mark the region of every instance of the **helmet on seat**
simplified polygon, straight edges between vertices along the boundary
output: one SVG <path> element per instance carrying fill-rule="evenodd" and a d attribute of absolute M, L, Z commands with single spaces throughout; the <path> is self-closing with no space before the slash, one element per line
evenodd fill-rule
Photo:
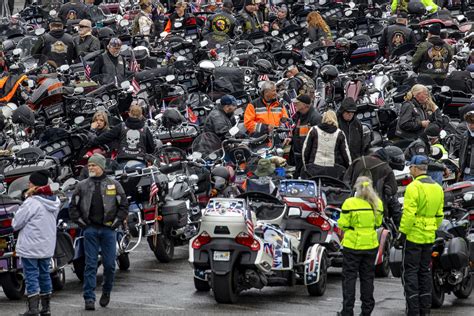
<path fill-rule="evenodd" d="M 385 154 L 386 152 L 388 162 L 391 168 L 394 169 L 399 170 L 403 170 L 405 167 L 405 156 L 403 152 L 399 147 L 393 146 L 388 146 L 384 148 Z"/>
<path fill-rule="evenodd" d="M 268 60 L 262 59 L 258 59 L 260 60 L 255 61 L 254 65 L 258 72 L 266 74 L 272 73 L 273 66 L 272 65 Z"/>
<path fill-rule="evenodd" d="M 332 65 L 324 65 L 320 70 L 320 76 L 324 82 L 328 82 L 337 78 L 339 74 L 339 73 L 336 67 Z"/>

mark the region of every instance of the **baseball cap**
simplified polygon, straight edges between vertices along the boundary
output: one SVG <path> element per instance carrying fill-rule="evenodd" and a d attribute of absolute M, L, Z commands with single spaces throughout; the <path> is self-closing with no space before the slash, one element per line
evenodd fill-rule
<path fill-rule="evenodd" d="M 92 25 L 91 21 L 90 21 L 86 19 L 82 20 L 79 23 L 79 27 L 86 27 L 91 28 L 92 26 Z"/>
<path fill-rule="evenodd" d="M 408 165 L 411 166 L 428 165 L 428 159 L 426 156 L 420 155 L 414 155 L 411 159 Z"/>
<path fill-rule="evenodd" d="M 440 127 L 436 124 L 431 122 L 425 130 L 425 134 L 429 137 L 439 137 L 441 131 Z"/>
<path fill-rule="evenodd" d="M 220 103 L 223 106 L 228 105 L 232 105 L 237 106 L 237 101 L 235 97 L 231 95 L 225 95 L 221 98 Z"/>
<path fill-rule="evenodd" d="M 311 100 L 309 96 L 307 95 L 300 95 L 293 101 L 300 102 L 306 104 L 311 104 Z"/>

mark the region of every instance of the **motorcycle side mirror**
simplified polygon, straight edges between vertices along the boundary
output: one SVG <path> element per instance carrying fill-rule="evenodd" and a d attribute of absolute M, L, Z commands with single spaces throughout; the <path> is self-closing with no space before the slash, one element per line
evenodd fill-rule
<path fill-rule="evenodd" d="M 119 23 L 120 26 L 123 27 L 128 27 L 129 25 L 129 21 L 126 19 L 122 19 Z"/>
<path fill-rule="evenodd" d="M 36 29 L 34 33 L 35 33 L 36 36 L 40 36 L 44 34 L 45 33 L 45 29 L 43 28 L 40 28 Z"/>
<path fill-rule="evenodd" d="M 292 207 L 290 207 L 288 211 L 288 217 L 291 218 L 300 218 L 302 213 L 300 208 Z"/>
<path fill-rule="evenodd" d="M 181 28 L 183 24 L 180 22 L 175 22 L 174 25 L 175 28 Z"/>
<path fill-rule="evenodd" d="M 173 75 L 167 75 L 165 78 L 166 82 L 169 83 L 175 80 L 177 78 Z"/>
<path fill-rule="evenodd" d="M 59 13 L 55 10 L 51 10 L 50 9 L 49 14 L 51 17 L 56 17 L 58 14 Z"/>
<path fill-rule="evenodd" d="M 65 65 L 61 65 L 59 68 L 60 72 L 64 72 L 63 73 L 68 71 L 70 68 L 70 66 L 66 64 Z"/>
<path fill-rule="evenodd" d="M 441 88 L 441 92 L 444 92 L 442 93 L 450 91 L 450 87 L 448 86 L 442 86 Z"/>
<path fill-rule="evenodd" d="M 75 87 L 74 90 L 74 94 L 80 94 L 84 93 L 84 88 L 82 87 Z"/>
<path fill-rule="evenodd" d="M 233 126 L 229 131 L 229 134 L 232 136 L 234 136 L 238 134 L 240 130 L 237 126 Z"/>
<path fill-rule="evenodd" d="M 203 48 L 207 46 L 208 45 L 208 41 L 206 40 L 204 40 L 200 42 L 200 47 Z"/>
<path fill-rule="evenodd" d="M 474 192 L 466 192 L 463 196 L 463 200 L 466 202 L 468 202 L 474 199 Z"/>
<path fill-rule="evenodd" d="M 28 82 L 28 86 L 29 88 L 33 88 L 35 85 L 34 81 L 30 79 L 28 79 L 27 84 Z"/>
<path fill-rule="evenodd" d="M 85 120 L 84 116 L 79 116 L 75 118 L 74 121 L 75 125 L 79 125 L 83 123 Z"/>
<path fill-rule="evenodd" d="M 276 30 L 273 30 L 271 33 L 272 36 L 276 36 L 280 33 Z"/>
<path fill-rule="evenodd" d="M 13 53 L 14 56 L 18 56 L 21 55 L 22 51 L 22 50 L 21 48 L 18 48 L 14 49 L 12 53 Z"/>
<path fill-rule="evenodd" d="M 120 85 L 121 89 L 126 91 L 129 90 L 130 86 L 131 86 L 129 81 L 123 81 Z"/>
<path fill-rule="evenodd" d="M 439 135 L 440 139 L 445 139 L 447 136 L 448 135 L 446 131 L 445 130 L 441 130 L 440 134 Z"/>

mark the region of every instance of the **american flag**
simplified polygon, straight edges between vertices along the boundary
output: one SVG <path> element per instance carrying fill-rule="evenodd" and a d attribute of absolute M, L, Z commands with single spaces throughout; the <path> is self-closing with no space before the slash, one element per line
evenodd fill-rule
<path fill-rule="evenodd" d="M 81 55 L 80 59 L 83 65 L 84 69 L 85 78 L 88 80 L 90 80 L 91 74 L 91 67 L 86 63 L 82 57 Z"/>
<path fill-rule="evenodd" d="M 133 49 L 131 52 L 131 57 L 130 61 L 129 66 L 131 72 L 135 73 L 139 72 L 140 68 L 140 66 L 137 61 L 134 54 Z M 132 78 L 131 84 L 134 90 L 134 94 L 137 94 L 140 90 L 140 86 L 138 82 L 135 77 Z"/>
<path fill-rule="evenodd" d="M 249 207 L 248 206 L 244 213 L 244 217 L 247 228 L 247 230 L 250 236 L 254 237 L 254 225 L 252 219 L 252 215 L 251 211 Z"/>
<path fill-rule="evenodd" d="M 296 112 L 296 108 L 295 105 L 293 101 L 292 100 L 289 104 L 289 116 L 292 117 L 296 114 L 297 110 Z"/>
<path fill-rule="evenodd" d="M 152 204 L 159 190 L 158 186 L 156 182 L 153 173 L 152 175 L 152 181 L 153 181 L 150 187 L 149 203 Z"/>

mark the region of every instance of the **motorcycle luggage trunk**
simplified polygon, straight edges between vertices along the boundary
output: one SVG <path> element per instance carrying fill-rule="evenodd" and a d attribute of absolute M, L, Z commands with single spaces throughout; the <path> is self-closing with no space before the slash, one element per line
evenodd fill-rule
<path fill-rule="evenodd" d="M 464 238 L 456 237 L 446 242 L 444 250 L 440 257 L 440 263 L 444 269 L 460 269 L 464 267 L 469 264 L 468 249 L 467 244 Z"/>
<path fill-rule="evenodd" d="M 162 208 L 162 213 L 164 224 L 171 226 L 174 228 L 180 228 L 186 226 L 188 218 L 188 211 L 186 203 L 183 201 L 176 201 L 167 201 L 165 205 Z"/>
<path fill-rule="evenodd" d="M 5 236 L 13 233 L 12 222 L 15 213 L 18 209 L 21 203 L 20 201 L 12 199 L 5 195 L 0 195 L 0 232 L 0 236 Z"/>
<path fill-rule="evenodd" d="M 394 277 L 401 277 L 401 271 L 403 255 L 402 249 L 397 249 L 393 246 L 390 250 L 389 261 L 390 269 Z"/>
<path fill-rule="evenodd" d="M 378 55 L 378 49 L 377 45 L 372 44 L 366 47 L 360 47 L 355 50 L 352 54 L 350 58 L 350 61 L 352 65 L 357 65 L 371 63 L 375 61 L 377 59 Z"/>

